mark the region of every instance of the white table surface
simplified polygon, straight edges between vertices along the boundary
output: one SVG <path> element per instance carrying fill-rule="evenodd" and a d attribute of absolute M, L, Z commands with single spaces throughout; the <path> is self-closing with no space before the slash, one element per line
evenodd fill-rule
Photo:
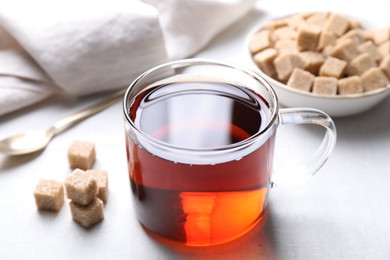
<path fill-rule="evenodd" d="M 167 243 L 158 242 L 145 233 L 137 221 L 134 214 L 127 171 L 121 103 L 117 104 L 56 137 L 44 151 L 37 155 L 9 158 L 0 155 L 0 259 L 219 259 L 390 259 L 390 97 L 371 110 L 359 115 L 335 119 L 338 132 L 338 141 L 332 156 L 315 177 L 301 185 L 274 188 L 271 192 L 269 212 L 265 223 L 258 226 L 246 235 L 230 243 L 209 248 L 173 247 Z M 66 156 L 68 145 L 75 139 L 86 139 L 95 142 L 97 150 L 97 161 L 93 168 L 107 169 L 109 176 L 109 199 L 105 209 L 105 221 L 86 231 L 72 221 L 67 201 L 59 213 L 38 212 L 34 202 L 33 191 L 40 178 L 52 178 L 62 181 L 70 172 Z M 196 56 L 222 59 L 246 66 L 244 41 L 247 33 L 256 24 L 291 13 L 305 11 L 334 11 L 362 18 L 382 27 L 390 25 L 390 4 L 389 0 L 379 1 L 299 1 L 258 1 L 257 8 L 238 23 L 224 32 Z M 22 131 L 45 129 L 57 120 L 97 100 L 100 96 L 78 99 L 62 96 L 57 96 L 37 105 L 0 118 L 0 138 Z M 291 155 L 303 156 L 311 153 L 322 137 L 320 132 L 315 128 L 289 126 L 280 128 L 277 139 L 278 160 L 292 160 Z"/>

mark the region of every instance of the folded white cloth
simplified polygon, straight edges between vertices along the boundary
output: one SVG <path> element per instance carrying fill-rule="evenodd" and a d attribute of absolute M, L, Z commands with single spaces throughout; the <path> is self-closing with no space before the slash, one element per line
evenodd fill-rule
<path fill-rule="evenodd" d="M 194 54 L 206 45 L 213 37 L 236 21 L 252 8 L 256 0 L 143 0 L 87 0 L 79 1 L 75 0 L 59 1 L 37 0 L 33 1 L 13 0 L 1 5 L 0 12 L 0 116 L 39 101 L 58 91 L 64 91 L 73 95 L 85 95 L 102 91 L 116 89 L 129 85 L 134 78 L 148 68 L 169 60 L 187 57 Z"/>

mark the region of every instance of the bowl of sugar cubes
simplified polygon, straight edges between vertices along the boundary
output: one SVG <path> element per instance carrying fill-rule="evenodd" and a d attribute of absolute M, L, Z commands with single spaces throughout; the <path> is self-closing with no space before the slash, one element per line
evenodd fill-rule
<path fill-rule="evenodd" d="M 264 23 L 254 28 L 250 33 L 247 39 L 246 44 L 250 60 L 255 70 L 271 84 L 277 93 L 282 106 L 289 107 L 310 107 L 320 109 L 332 116 L 339 117 L 357 114 L 373 107 L 390 95 L 390 27 L 376 28 L 365 28 L 359 20 L 340 14 L 332 12 L 306 12 L 291 15 Z"/>

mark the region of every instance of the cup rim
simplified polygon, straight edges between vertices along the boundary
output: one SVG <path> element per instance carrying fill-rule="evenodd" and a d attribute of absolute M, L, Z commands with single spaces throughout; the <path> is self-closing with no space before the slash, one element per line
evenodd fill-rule
<path fill-rule="evenodd" d="M 279 105 L 278 98 L 275 91 L 267 80 L 254 71 L 231 63 L 214 59 L 202 58 L 191 58 L 187 59 L 182 59 L 166 62 L 151 68 L 141 74 L 128 86 L 123 99 L 123 109 L 125 120 L 136 133 L 153 145 L 165 149 L 171 149 L 183 152 L 220 152 L 237 150 L 249 146 L 255 142 L 275 125 L 279 117 Z M 270 95 L 273 103 L 274 104 L 270 119 L 264 127 L 254 134 L 247 138 L 239 142 L 222 146 L 203 148 L 191 148 L 174 145 L 161 141 L 151 136 L 140 129 L 131 119 L 129 114 L 128 99 L 131 91 L 138 82 L 148 75 L 162 68 L 171 66 L 174 67 L 180 65 L 184 66 L 197 65 L 211 65 L 222 66 L 233 69 L 237 69 L 258 81 L 262 84 Z"/>

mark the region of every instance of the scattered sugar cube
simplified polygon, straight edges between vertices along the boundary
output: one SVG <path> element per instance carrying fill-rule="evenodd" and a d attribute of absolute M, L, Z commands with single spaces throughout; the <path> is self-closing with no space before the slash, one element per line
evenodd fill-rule
<path fill-rule="evenodd" d="M 316 50 L 321 31 L 320 27 L 310 24 L 306 23 L 301 25 L 298 30 L 297 37 L 297 44 L 299 49 L 302 50 Z"/>
<path fill-rule="evenodd" d="M 332 77 L 339 78 L 342 76 L 347 65 L 347 62 L 343 60 L 338 59 L 330 56 L 329 58 L 328 56 L 324 63 L 320 68 L 319 73 L 320 76 L 327 76 Z"/>
<path fill-rule="evenodd" d="M 363 89 L 365 92 L 368 91 L 374 90 L 384 86 L 389 83 L 389 80 L 381 69 L 377 67 L 373 68 L 372 68 L 367 71 L 361 76 L 362 80 Z"/>
<path fill-rule="evenodd" d="M 320 67 L 322 66 L 325 60 L 324 56 L 320 53 L 311 51 L 307 51 L 305 52 L 301 52 L 299 55 L 305 65 L 304 64 L 304 69 L 310 72 L 315 75 L 318 75 Z"/>
<path fill-rule="evenodd" d="M 90 169 L 95 161 L 96 159 L 95 145 L 93 143 L 86 141 L 78 140 L 74 140 L 68 150 L 68 160 L 71 168 L 74 169 L 78 168 L 83 170 Z"/>
<path fill-rule="evenodd" d="M 324 31 L 331 31 L 335 33 L 336 35 L 340 36 L 344 34 L 347 30 L 349 27 L 349 20 L 335 13 L 330 13 L 330 14 L 327 20 L 324 25 Z"/>
<path fill-rule="evenodd" d="M 367 34 L 368 39 L 372 40 L 374 43 L 378 45 L 388 40 L 390 40 L 390 29 L 388 28 L 383 28 L 379 29 L 373 29 L 368 31 Z"/>
<path fill-rule="evenodd" d="M 315 76 L 311 74 L 311 73 L 301 69 L 297 68 L 295 68 L 292 73 L 287 83 L 287 85 L 295 89 L 303 91 L 310 92 L 315 78 Z"/>
<path fill-rule="evenodd" d="M 353 59 L 353 58 L 359 54 L 360 54 L 358 48 L 358 43 L 355 41 L 351 39 L 345 39 L 345 40 L 338 42 L 334 47 L 332 51 L 331 56 L 344 60 L 348 62 Z"/>
<path fill-rule="evenodd" d="M 370 57 L 376 61 L 380 60 L 381 58 L 381 56 L 377 49 L 377 46 L 370 41 L 366 41 L 358 46 L 358 51 L 361 53 L 367 53 Z"/>
<path fill-rule="evenodd" d="M 365 53 L 363 53 L 358 56 L 351 60 L 351 61 L 347 66 L 346 71 L 348 75 L 361 75 L 366 71 L 371 68 L 377 66 L 376 62 L 371 58 L 369 54 Z"/>
<path fill-rule="evenodd" d="M 360 77 L 358 76 L 350 76 L 352 77 L 342 78 L 344 79 L 339 79 L 337 84 L 338 86 L 338 92 L 340 95 L 353 94 L 362 93 L 363 91 L 362 81 Z"/>
<path fill-rule="evenodd" d="M 97 181 L 91 176 L 84 171 L 80 169 L 75 169 L 65 180 L 65 188 L 67 197 L 76 203 L 81 205 L 85 205 L 89 204 L 92 199 L 98 194 L 98 188 Z"/>
<path fill-rule="evenodd" d="M 274 65 L 274 59 L 277 57 L 278 53 L 275 49 L 270 48 L 262 51 L 258 53 L 254 56 L 254 60 L 255 62 L 263 72 L 270 76 L 275 76 L 276 72 Z"/>
<path fill-rule="evenodd" d="M 56 180 L 40 179 L 35 189 L 34 194 L 35 199 L 38 210 L 42 210 L 55 211 L 55 212 L 59 211 L 63 204 L 64 200 L 64 191 L 62 183 L 55 181 Z"/>
<path fill-rule="evenodd" d="M 324 95 L 336 95 L 337 93 L 337 79 L 333 77 L 323 77 L 319 76 L 321 77 L 316 77 L 313 84 L 313 90 L 312 92 L 317 94 Z"/>
<path fill-rule="evenodd" d="M 270 31 L 268 30 L 263 30 L 261 31 L 256 33 L 250 41 L 249 46 L 252 53 L 258 53 L 258 52 L 271 47 Z"/>
<path fill-rule="evenodd" d="M 91 202 L 87 205 L 80 205 L 72 201 L 69 203 L 72 217 L 72 219 L 83 227 L 88 228 L 100 222 L 104 219 L 104 211 L 103 202 L 98 198 L 93 198 Z"/>
<path fill-rule="evenodd" d="M 108 178 L 107 171 L 103 170 L 97 170 L 93 169 L 95 170 L 87 170 L 86 173 L 93 177 L 96 180 L 98 188 L 98 192 L 97 197 L 102 200 L 105 205 L 107 203 L 108 193 Z"/>
<path fill-rule="evenodd" d="M 387 54 L 383 59 L 380 64 L 380 67 L 385 74 L 387 75 L 388 79 L 390 79 L 390 54 Z"/>
<path fill-rule="evenodd" d="M 284 82 L 287 81 L 291 74 L 294 68 L 302 68 L 306 65 L 304 63 L 298 54 L 282 54 L 284 55 L 279 55 L 276 59 L 275 57 L 274 63 L 277 74 L 278 79 Z"/>

